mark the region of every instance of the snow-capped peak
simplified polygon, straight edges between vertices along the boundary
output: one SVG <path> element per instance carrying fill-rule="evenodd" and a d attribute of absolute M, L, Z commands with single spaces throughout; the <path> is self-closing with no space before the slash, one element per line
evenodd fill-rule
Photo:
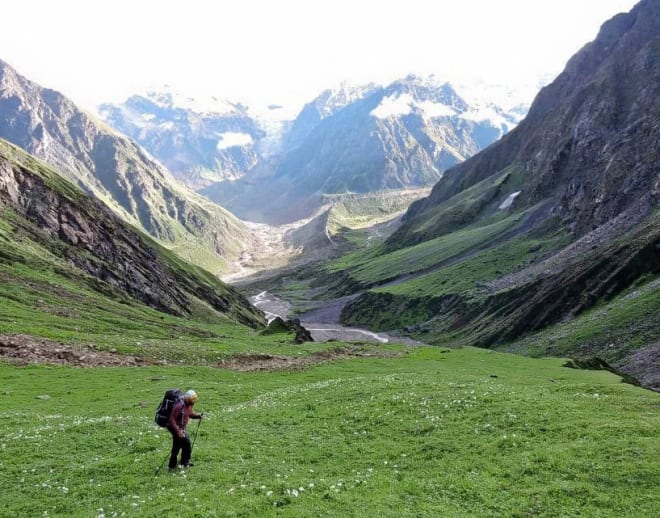
<path fill-rule="evenodd" d="M 426 120 L 444 117 L 457 117 L 464 120 L 476 122 L 485 122 L 505 132 L 510 130 L 524 117 L 528 104 L 516 102 L 526 98 L 518 90 L 501 86 L 492 86 L 483 82 L 461 83 L 457 84 L 443 81 L 434 75 L 424 77 L 409 75 L 404 78 L 394 82 L 385 89 L 385 94 L 378 106 L 369 113 L 373 116 L 382 119 L 416 113 L 420 115 Z M 491 101 L 495 98 L 496 102 Z"/>
<path fill-rule="evenodd" d="M 456 94 L 449 83 L 442 83 L 436 80 L 435 77 L 426 78 L 410 75 L 405 78 L 391 83 L 384 91 L 384 96 L 378 106 L 369 113 L 373 116 L 382 119 L 390 117 L 409 114 L 414 112 L 419 114 L 426 119 L 455 116 L 465 110 L 465 103 Z"/>
<path fill-rule="evenodd" d="M 372 92 L 379 86 L 374 83 L 370 83 L 365 85 L 352 85 L 343 81 L 338 87 L 326 90 L 319 95 L 313 102 L 319 114 L 322 119 L 331 115 L 340 109 L 354 102 L 364 98 Z"/>
<path fill-rule="evenodd" d="M 147 91 L 144 96 L 158 106 L 169 109 L 173 109 L 178 108 L 197 113 L 210 113 L 221 114 L 240 113 L 245 111 L 245 107 L 239 103 L 235 103 L 215 96 L 189 96 L 173 89 L 168 85 L 164 85 L 163 89 Z"/>

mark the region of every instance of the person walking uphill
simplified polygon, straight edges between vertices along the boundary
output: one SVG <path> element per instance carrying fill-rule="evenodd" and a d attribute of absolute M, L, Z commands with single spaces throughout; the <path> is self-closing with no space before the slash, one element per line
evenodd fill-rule
<path fill-rule="evenodd" d="M 179 401 L 175 404 L 170 415 L 167 428 L 172 435 L 173 441 L 169 465 L 169 470 L 175 470 L 177 466 L 177 458 L 180 450 L 181 454 L 180 465 L 183 467 L 189 467 L 193 465 L 190 461 L 192 450 L 190 439 L 186 427 L 189 419 L 203 419 L 203 413 L 194 413 L 193 407 L 198 398 L 197 393 L 193 390 L 188 390 Z"/>

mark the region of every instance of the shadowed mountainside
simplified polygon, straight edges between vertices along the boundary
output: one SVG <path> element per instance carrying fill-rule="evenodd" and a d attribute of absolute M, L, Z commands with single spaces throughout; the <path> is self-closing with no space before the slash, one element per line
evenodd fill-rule
<path fill-rule="evenodd" d="M 205 271 L 182 261 L 139 232 L 123 222 L 101 203 L 67 182 L 44 164 L 4 141 L 0 140 L 0 208 L 3 246 L 0 252 L 0 263 L 24 265 L 29 271 L 28 252 L 36 248 L 45 251 L 41 259 L 57 272 L 63 273 L 114 299 L 129 298 L 173 315 L 187 316 L 200 311 L 216 319 L 228 319 L 255 327 L 264 323 L 262 315 L 242 296 Z M 6 273 L 14 278 L 16 273 Z"/>

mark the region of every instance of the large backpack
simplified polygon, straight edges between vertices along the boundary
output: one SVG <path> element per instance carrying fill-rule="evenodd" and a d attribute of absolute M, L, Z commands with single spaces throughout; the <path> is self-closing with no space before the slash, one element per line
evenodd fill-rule
<path fill-rule="evenodd" d="M 182 399 L 183 395 L 182 391 L 178 389 L 170 389 L 165 392 L 163 399 L 156 410 L 155 421 L 160 427 L 167 427 L 172 410 L 177 402 Z"/>

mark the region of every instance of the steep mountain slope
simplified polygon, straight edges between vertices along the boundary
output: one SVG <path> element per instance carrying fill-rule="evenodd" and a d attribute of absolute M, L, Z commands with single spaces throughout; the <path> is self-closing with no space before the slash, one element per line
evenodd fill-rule
<path fill-rule="evenodd" d="M 344 309 L 343 321 L 383 330 L 398 329 L 440 343 L 465 343 L 497 347 L 556 324 L 555 340 L 544 340 L 544 347 L 533 347 L 535 354 L 563 353 L 582 357 L 598 354 L 641 379 L 651 379 L 657 371 L 660 299 L 656 284 L 660 273 L 660 18 L 660 0 L 643 0 L 630 13 L 618 15 L 603 25 L 597 38 L 570 60 L 564 72 L 537 96 L 526 119 L 494 145 L 447 172 L 428 198 L 414 203 L 404 217 L 404 222 L 380 249 L 353 259 L 353 265 L 332 274 L 333 290 L 340 295 L 368 289 Z M 614 318 L 607 332 L 597 331 L 582 314 L 596 305 L 608 305 Z M 579 331 L 562 332 L 575 318 Z M 618 336 L 628 336 L 624 344 Z"/>
<path fill-rule="evenodd" d="M 5 63 L 0 62 L 0 136 L 51 164 L 68 179 L 103 201 L 126 221 L 142 229 L 168 247 L 175 249 L 189 260 L 215 271 L 225 269 L 227 260 L 237 257 L 249 235 L 241 222 L 221 208 L 211 203 L 178 184 L 164 168 L 158 164 L 134 143 L 80 110 L 68 99 L 55 91 L 43 88 L 21 76 Z"/>
<path fill-rule="evenodd" d="M 0 140 L 0 220 L 2 247 L 0 262 L 7 267 L 3 269 L 3 282 L 20 282 L 24 275 L 29 278 L 33 269 L 50 272 L 80 286 L 85 286 L 113 299 L 143 303 L 160 311 L 179 316 L 202 315 L 213 320 L 228 319 L 252 326 L 263 324 L 263 318 L 246 299 L 205 271 L 185 263 L 122 221 L 106 207 L 63 179 L 52 169 L 5 141 Z M 53 290 L 62 292 L 64 288 L 53 285 L 43 293 L 50 298 Z"/>
<path fill-rule="evenodd" d="M 263 220 L 280 222 L 304 216 L 319 206 L 322 194 L 360 193 L 427 186 L 436 182 L 447 168 L 472 155 L 498 138 L 515 125 L 517 116 L 507 114 L 492 106 L 470 106 L 447 84 L 410 76 L 383 88 L 370 87 L 334 97 L 328 92 L 306 106 L 293 125 L 287 150 L 273 176 L 264 182 L 241 181 L 228 185 L 213 185 L 202 192 L 246 219 L 257 217 Z"/>
<path fill-rule="evenodd" d="M 325 119 L 310 134 L 300 149 L 289 154 L 279 169 L 279 174 L 292 176 L 324 192 L 367 192 L 381 189 L 420 186 L 435 182 L 448 167 L 470 156 L 515 125 L 513 121 L 494 111 L 492 119 L 478 113 L 466 104 L 448 83 L 439 85 L 411 76 L 374 93 Z"/>
<path fill-rule="evenodd" d="M 660 84 L 658 4 L 656 0 L 644 0 L 631 13 L 618 15 L 603 26 L 596 40 L 586 46 L 570 60 L 562 74 L 538 94 L 527 116 L 518 127 L 485 152 L 450 170 L 428 198 L 414 205 L 406 217 L 407 223 L 396 236 L 404 243 L 432 236 L 437 230 L 427 223 L 442 204 L 461 191 L 508 168 L 518 169 L 524 177 L 524 184 L 514 202 L 514 208 L 528 207 L 545 199 L 554 198 L 553 210 L 578 236 L 604 223 L 640 199 L 657 206 L 660 129 L 658 122 L 660 115 Z"/>
<path fill-rule="evenodd" d="M 287 150 L 292 150 L 302 145 L 307 136 L 325 119 L 331 116 L 346 106 L 362 99 L 373 92 L 378 87 L 374 84 L 370 84 L 362 86 L 353 86 L 346 84 L 342 84 L 339 88 L 325 90 L 313 100 L 305 105 L 292 124 L 290 130 L 287 135 L 285 146 Z"/>
<path fill-rule="evenodd" d="M 259 166 L 264 159 L 257 145 L 267 134 L 249 114 L 245 106 L 213 98 L 206 102 L 184 98 L 170 91 L 163 91 L 131 96 L 120 105 L 102 104 L 99 108 L 100 115 L 112 126 L 136 141 L 156 157 L 179 179 L 190 187 L 199 188 L 218 181 L 237 179 Z"/>

